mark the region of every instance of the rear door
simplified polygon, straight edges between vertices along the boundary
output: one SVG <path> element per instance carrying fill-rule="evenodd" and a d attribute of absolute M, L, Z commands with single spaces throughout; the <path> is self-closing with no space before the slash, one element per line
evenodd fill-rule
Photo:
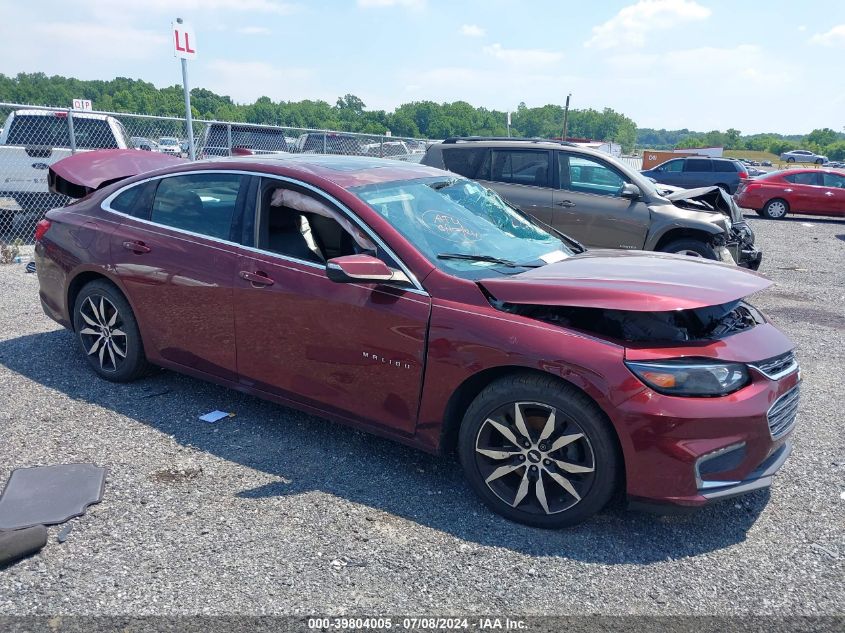
<path fill-rule="evenodd" d="M 695 188 L 714 185 L 715 183 L 711 160 L 708 158 L 686 158 L 684 168 L 681 178 L 680 186 L 687 188 Z"/>
<path fill-rule="evenodd" d="M 232 286 L 239 253 L 232 239 L 252 178 L 240 174 L 220 172 L 202 172 L 169 176 L 132 187 L 105 200 L 104 208 L 122 216 L 122 222 L 111 235 L 111 256 L 114 269 L 125 289 L 139 322 L 147 355 L 153 362 L 164 361 L 230 380 L 236 380 L 234 315 L 232 301 Z"/>
<path fill-rule="evenodd" d="M 351 213 L 304 185 L 266 177 L 252 205 L 255 210 L 254 223 L 247 223 L 238 259 L 234 297 L 239 381 L 244 385 L 345 417 L 380 425 L 409 434 L 414 432 L 424 367 L 424 350 L 430 310 L 430 298 L 418 285 L 391 286 L 368 283 L 334 283 L 325 274 L 326 259 L 370 250 L 393 268 L 402 267 L 381 242 L 365 231 L 372 248 L 355 240 L 347 228 L 359 227 Z M 323 216 L 288 206 L 273 206 L 273 196 L 280 190 L 293 191 L 328 211 Z"/>
<path fill-rule="evenodd" d="M 507 201 L 529 214 L 548 224 L 552 220 L 554 190 L 552 186 L 552 152 L 544 149 L 534 149 L 508 148 L 504 149 L 492 148 L 479 168 L 476 179 L 493 189 Z"/>
<path fill-rule="evenodd" d="M 787 174 L 783 177 L 789 184 L 783 190 L 791 210 L 796 212 L 815 213 L 825 206 L 821 177 L 821 174 L 815 171 L 806 171 Z"/>
<path fill-rule="evenodd" d="M 626 181 L 624 174 L 608 163 L 595 157 L 560 151 L 556 157 L 559 188 L 554 194 L 555 209 L 551 225 L 590 247 L 638 249 L 643 247 L 650 222 L 650 215 L 647 205 L 641 200 L 632 200 L 621 197 L 622 186 Z"/>

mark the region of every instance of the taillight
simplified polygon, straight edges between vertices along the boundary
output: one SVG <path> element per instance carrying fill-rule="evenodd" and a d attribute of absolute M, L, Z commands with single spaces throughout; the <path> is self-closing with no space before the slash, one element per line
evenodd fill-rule
<path fill-rule="evenodd" d="M 234 156 L 247 156 L 255 154 L 251 149 L 244 147 L 233 147 L 230 153 Z"/>
<path fill-rule="evenodd" d="M 748 173 L 744 171 L 740 171 L 742 172 L 739 172 L 739 178 L 742 179 L 747 179 L 748 177 Z"/>
<path fill-rule="evenodd" d="M 46 233 L 51 227 L 51 222 L 47 219 L 42 219 L 36 224 L 34 237 L 36 242 L 40 241 Z"/>

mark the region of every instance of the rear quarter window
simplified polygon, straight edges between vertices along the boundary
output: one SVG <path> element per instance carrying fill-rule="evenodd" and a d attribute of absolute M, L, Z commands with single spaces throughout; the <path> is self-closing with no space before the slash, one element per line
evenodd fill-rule
<path fill-rule="evenodd" d="M 485 157 L 489 151 L 487 148 L 451 148 L 442 150 L 444 166 L 448 170 L 468 178 L 473 179 L 477 178 L 484 179 L 489 178 L 489 174 L 479 173 L 483 171 L 481 168 L 485 161 Z"/>
<path fill-rule="evenodd" d="M 735 172 L 744 171 L 744 167 L 739 163 L 732 161 L 725 161 L 713 160 L 712 162 L 713 172 Z"/>
<path fill-rule="evenodd" d="M 712 171 L 712 168 L 710 159 L 702 159 L 688 158 L 686 161 L 684 171 L 689 172 L 708 172 Z"/>

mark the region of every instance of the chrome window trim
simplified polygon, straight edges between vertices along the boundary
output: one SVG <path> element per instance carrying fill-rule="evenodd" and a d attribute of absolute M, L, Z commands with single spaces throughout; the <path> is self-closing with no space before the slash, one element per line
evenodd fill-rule
<path fill-rule="evenodd" d="M 248 250 L 325 271 L 325 266 L 304 260 L 215 237 L 197 233 L 147 220 L 113 209 L 110 204 L 115 198 L 128 189 L 154 180 L 194 174 L 218 174 L 225 173 L 276 179 L 303 187 L 334 204 L 351 220 L 357 225 L 379 246 L 396 261 L 413 285 L 413 288 L 399 288 L 408 292 L 429 296 L 416 277 L 398 256 L 385 243 L 378 235 L 342 203 L 332 196 L 312 185 L 292 178 L 269 173 L 232 169 L 201 169 L 154 176 L 125 185 L 105 198 L 100 206 L 102 210 L 152 226 L 215 242 Z"/>

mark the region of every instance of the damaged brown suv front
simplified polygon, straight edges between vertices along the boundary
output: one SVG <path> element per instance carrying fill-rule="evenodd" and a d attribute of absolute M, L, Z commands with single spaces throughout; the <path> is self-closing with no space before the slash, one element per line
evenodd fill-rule
<path fill-rule="evenodd" d="M 476 180 L 496 191 L 506 200 L 546 224 L 592 248 L 647 250 L 683 254 L 734 263 L 757 270 L 763 254 L 754 244 L 754 235 L 730 196 L 717 187 L 686 190 L 659 185 L 605 154 L 567 143 L 537 139 L 510 139 L 475 137 L 448 138 L 430 147 L 421 162 Z"/>

